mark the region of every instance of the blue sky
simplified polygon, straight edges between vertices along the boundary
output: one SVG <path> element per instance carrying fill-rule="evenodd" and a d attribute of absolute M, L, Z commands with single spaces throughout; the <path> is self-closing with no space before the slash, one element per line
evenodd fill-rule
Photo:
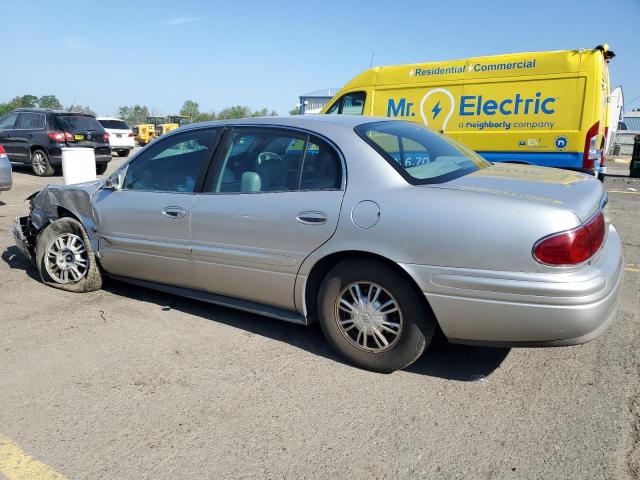
<path fill-rule="evenodd" d="M 617 54 L 610 67 L 612 85 L 623 85 L 627 101 L 640 96 L 640 0 L 580 1 L 427 1 L 395 0 L 391 2 L 357 1 L 251 1 L 247 0 L 179 1 L 152 0 L 138 1 L 0 1 L 1 22 L 0 33 L 0 102 L 25 93 L 37 95 L 56 94 L 66 106 L 73 102 L 90 106 L 100 114 L 116 114 L 118 106 L 139 103 L 165 114 L 176 113 L 187 97 L 197 101 L 205 112 L 241 103 L 257 110 L 266 107 L 284 114 L 296 104 L 299 95 L 317 89 L 342 85 L 368 66 L 374 51 L 374 65 L 398 64 L 524 51 L 590 48 L 606 41 Z M 640 107 L 639 98 L 629 107 Z"/>

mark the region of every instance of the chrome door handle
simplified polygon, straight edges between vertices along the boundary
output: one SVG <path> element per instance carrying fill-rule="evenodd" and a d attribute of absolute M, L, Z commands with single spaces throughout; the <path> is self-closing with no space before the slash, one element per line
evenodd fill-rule
<path fill-rule="evenodd" d="M 167 217 L 173 219 L 178 219 L 182 218 L 186 215 L 186 211 L 182 208 L 177 206 L 169 206 L 167 207 L 166 207 L 162 210 L 162 214 Z"/>
<path fill-rule="evenodd" d="M 300 212 L 296 218 L 297 221 L 303 224 L 310 225 L 316 225 L 323 224 L 327 222 L 327 216 L 325 213 L 317 211 L 303 211 L 305 212 Z"/>

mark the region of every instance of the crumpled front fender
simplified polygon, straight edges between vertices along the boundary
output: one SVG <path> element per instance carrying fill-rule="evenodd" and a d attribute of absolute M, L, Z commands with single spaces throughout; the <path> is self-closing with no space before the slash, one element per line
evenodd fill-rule
<path fill-rule="evenodd" d="M 36 194 L 31 199 L 31 210 L 30 219 L 33 226 L 40 231 L 52 222 L 61 217 L 71 215 L 80 221 L 84 227 L 95 251 L 99 252 L 92 203 L 92 196 L 102 185 L 103 181 L 97 181 L 74 185 L 49 185 Z"/>

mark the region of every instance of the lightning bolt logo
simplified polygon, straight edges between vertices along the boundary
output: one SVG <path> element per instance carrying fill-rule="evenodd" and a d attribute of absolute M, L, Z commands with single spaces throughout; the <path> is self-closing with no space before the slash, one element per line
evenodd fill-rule
<path fill-rule="evenodd" d="M 440 107 L 440 101 L 438 101 L 431 111 L 434 115 L 433 114 L 433 119 L 435 119 L 442 110 Z"/>

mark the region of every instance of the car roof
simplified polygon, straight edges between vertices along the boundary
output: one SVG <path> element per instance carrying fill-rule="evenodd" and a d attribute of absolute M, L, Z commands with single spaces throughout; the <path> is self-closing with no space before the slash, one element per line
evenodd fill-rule
<path fill-rule="evenodd" d="M 100 116 L 95 118 L 98 120 L 107 120 L 122 121 L 126 123 L 125 120 L 121 119 L 122 118 L 112 117 Z"/>
<path fill-rule="evenodd" d="M 179 129 L 182 131 L 195 128 L 200 128 L 204 126 L 240 125 L 265 125 L 289 127 L 295 127 L 313 130 L 318 129 L 323 130 L 331 125 L 338 126 L 342 126 L 351 129 L 359 125 L 382 121 L 398 121 L 384 117 L 373 117 L 357 115 L 326 115 L 322 114 L 314 115 L 308 115 L 279 116 L 261 117 L 255 117 L 239 119 L 229 119 L 210 121 L 187 125 Z"/>
<path fill-rule="evenodd" d="M 44 113 L 50 113 L 58 115 L 62 114 L 67 115 L 82 115 L 86 116 L 95 117 L 92 115 L 87 113 L 81 112 L 76 112 L 64 110 L 59 110 L 43 108 L 35 107 L 20 107 L 13 110 L 13 112 L 19 113 L 23 112 Z"/>

